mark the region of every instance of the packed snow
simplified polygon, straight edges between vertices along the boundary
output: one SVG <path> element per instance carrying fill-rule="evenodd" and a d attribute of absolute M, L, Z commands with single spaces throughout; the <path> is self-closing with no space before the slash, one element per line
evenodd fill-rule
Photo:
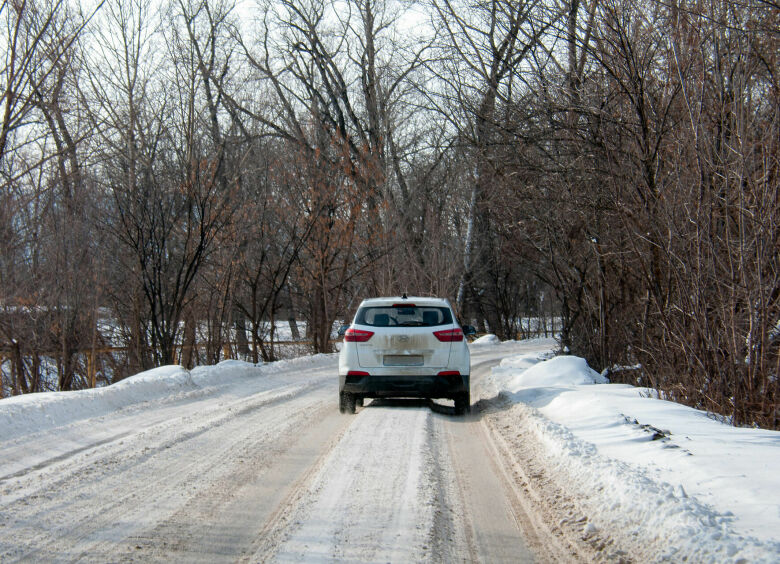
<path fill-rule="evenodd" d="M 295 562 L 372 561 L 411 562 L 419 559 L 418 549 L 426 544 L 427 533 L 433 525 L 434 508 L 424 490 L 431 490 L 435 487 L 428 473 L 431 465 L 426 459 L 430 454 L 426 422 L 427 410 L 410 411 L 378 407 L 361 413 L 363 425 L 351 427 L 330 455 L 307 493 L 308 501 L 294 518 L 298 524 L 272 559 L 276 562 Z M 399 493 L 408 502 L 400 506 L 391 502 Z M 397 430 L 410 428 L 415 431 L 410 435 Z M 404 454 L 400 456 L 387 457 L 387 452 Z M 384 445 L 382 449 L 375 449 L 376 444 Z"/>
<path fill-rule="evenodd" d="M 609 384 L 582 359 L 572 356 L 549 357 L 548 353 L 515 356 L 504 359 L 485 382 L 484 395 L 496 394 L 514 404 L 532 424 L 533 431 L 544 446 L 552 470 L 588 508 L 590 517 L 583 525 L 583 536 L 603 529 L 631 544 L 641 545 L 646 555 L 654 560 L 724 562 L 778 562 L 780 552 L 780 432 L 731 427 L 700 411 L 657 398 L 652 390 L 619 384 Z"/>

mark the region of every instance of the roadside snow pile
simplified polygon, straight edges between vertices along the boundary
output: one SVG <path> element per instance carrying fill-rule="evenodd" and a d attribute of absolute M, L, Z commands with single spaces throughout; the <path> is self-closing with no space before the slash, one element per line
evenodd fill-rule
<path fill-rule="evenodd" d="M 471 345 L 496 345 L 501 344 L 501 340 L 497 336 L 493 334 L 487 334 L 478 338 L 471 342 Z"/>
<path fill-rule="evenodd" d="M 535 355 L 521 355 L 521 356 L 504 359 L 499 367 L 493 370 L 493 374 L 504 374 L 509 376 L 503 384 L 502 389 L 512 392 L 525 388 L 601 384 L 608 383 L 607 379 L 589 367 L 584 359 L 573 356 L 558 356 L 545 361 L 543 356 Z"/>
<path fill-rule="evenodd" d="M 171 402 L 200 395 L 207 395 L 236 385 L 240 386 L 249 377 L 264 375 L 272 378 L 268 381 L 269 388 L 278 385 L 273 376 L 286 372 L 285 381 L 289 380 L 291 370 L 295 376 L 312 368 L 324 367 L 334 363 L 335 355 L 320 354 L 288 360 L 258 365 L 238 360 L 226 360 L 212 366 L 199 366 L 190 371 L 176 365 L 164 366 L 143 372 L 106 387 L 68 392 L 45 392 L 16 396 L 0 400 L 0 437 L 5 441 L 34 432 L 41 432 L 91 418 L 101 416 L 146 402 Z"/>
<path fill-rule="evenodd" d="M 654 398 L 651 390 L 624 385 L 609 384 L 578 357 L 558 357 L 545 361 L 531 355 L 509 358 L 492 372 L 489 385 L 515 404 L 507 416 L 530 422 L 554 476 L 579 501 L 589 517 L 583 528 L 584 537 L 600 530 L 630 549 L 633 555 L 647 561 L 780 562 L 780 483 L 776 474 L 780 464 L 780 432 L 734 428 L 713 420 L 701 411 Z"/>
<path fill-rule="evenodd" d="M 267 375 L 287 371 L 294 368 L 315 368 L 323 367 L 332 363 L 339 357 L 336 353 L 330 354 L 320 353 L 312 355 L 306 355 L 294 358 L 272 362 L 264 365 L 262 373 Z"/>
<path fill-rule="evenodd" d="M 45 392 L 16 396 L 0 400 L 0 435 L 5 440 L 29 433 L 33 430 L 40 432 L 77 421 L 100 416 L 141 403 L 156 400 L 171 401 L 216 383 L 223 384 L 252 373 L 259 374 L 262 369 L 252 364 L 239 361 L 225 361 L 215 366 L 199 367 L 189 371 L 180 366 L 172 365 L 155 368 L 127 378 L 107 387 L 67 392 Z"/>
<path fill-rule="evenodd" d="M 194 384 L 199 387 L 205 387 L 217 384 L 222 385 L 248 376 L 260 374 L 264 367 L 260 362 L 257 365 L 239 360 L 224 360 L 215 365 L 194 367 L 190 372 L 191 377 Z"/>
<path fill-rule="evenodd" d="M 146 399 L 150 395 L 165 394 L 184 387 L 191 388 L 193 384 L 189 371 L 178 365 L 169 365 L 156 368 L 131 376 L 112 385 L 102 388 L 80 391 L 75 393 L 92 392 L 98 396 L 103 395 L 107 398 L 122 395 L 122 399 Z"/>
<path fill-rule="evenodd" d="M 163 366 L 132 376 L 108 387 L 68 392 L 45 392 L 16 396 L 0 400 L 0 436 L 7 440 L 29 432 L 33 429 L 40 431 L 56 427 L 69 422 L 103 415 L 123 407 L 163 396 L 170 396 L 197 388 L 188 371 L 179 366 Z"/>

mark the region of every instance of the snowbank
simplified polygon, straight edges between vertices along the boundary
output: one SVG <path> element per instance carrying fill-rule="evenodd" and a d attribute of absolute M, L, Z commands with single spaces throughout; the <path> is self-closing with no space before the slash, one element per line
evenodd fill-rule
<path fill-rule="evenodd" d="M 179 366 L 163 366 L 132 376 L 108 387 L 68 392 L 45 392 L 16 396 L 0 400 L 0 434 L 5 439 L 13 438 L 21 434 L 29 433 L 31 429 L 42 431 L 74 421 L 103 415 L 126 406 L 162 397 L 169 397 L 195 389 L 196 385 L 191 377 L 190 372 Z"/>
<path fill-rule="evenodd" d="M 738 429 L 722 424 L 700 411 L 655 398 L 650 390 L 624 385 L 610 385 L 582 359 L 568 355 L 544 361 L 541 355 L 524 355 L 505 359 L 492 373 L 486 385 L 516 404 L 513 409 L 517 417 L 530 423 L 556 476 L 575 495 L 580 498 L 590 517 L 583 534 L 603 529 L 633 548 L 633 552 L 648 560 L 727 562 L 776 562 L 780 560 L 780 490 L 777 471 L 780 466 L 780 432 L 751 429 Z"/>
<path fill-rule="evenodd" d="M 180 366 L 164 366 L 143 372 L 106 387 L 68 392 L 46 392 L 16 396 L 0 400 L 0 437 L 7 441 L 34 431 L 39 432 L 70 424 L 74 422 L 100 416 L 145 402 L 158 401 L 170 402 L 201 393 L 208 393 L 209 389 L 239 383 L 245 378 L 262 375 L 269 375 L 300 367 L 318 366 L 332 361 L 332 355 L 314 355 L 262 365 L 257 365 L 237 360 L 227 360 L 213 366 L 201 366 L 189 371 Z"/>
<path fill-rule="evenodd" d="M 503 360 L 498 368 L 493 370 L 493 375 L 507 375 L 502 384 L 502 389 L 513 392 L 517 391 L 523 388 L 559 386 L 571 386 L 608 383 L 606 378 L 590 368 L 584 359 L 572 356 L 560 356 L 544 361 L 544 357 L 537 355 L 521 355 Z"/>
<path fill-rule="evenodd" d="M 487 334 L 478 338 L 471 342 L 471 345 L 495 345 L 502 344 L 500 340 L 496 335 L 492 334 Z"/>

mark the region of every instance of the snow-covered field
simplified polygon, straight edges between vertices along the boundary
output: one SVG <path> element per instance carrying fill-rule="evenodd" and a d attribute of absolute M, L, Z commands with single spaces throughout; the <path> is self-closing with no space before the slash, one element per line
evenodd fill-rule
<path fill-rule="evenodd" d="M 353 416 L 339 415 L 336 406 L 335 355 L 322 355 L 257 366 L 235 360 L 191 370 L 164 366 L 101 389 L 64 393 L 44 393 L 0 400 L 0 561 L 310 561 L 618 561 L 780 562 L 780 432 L 731 428 L 695 410 L 654 398 L 648 390 L 606 383 L 578 357 L 551 357 L 552 340 L 500 344 L 488 335 L 472 345 L 472 415 L 454 418 L 446 402 L 430 407 L 423 402 L 373 402 Z"/>

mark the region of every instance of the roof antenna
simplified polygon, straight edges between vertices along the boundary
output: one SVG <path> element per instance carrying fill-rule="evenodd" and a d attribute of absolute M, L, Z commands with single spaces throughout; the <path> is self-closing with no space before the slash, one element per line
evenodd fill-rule
<path fill-rule="evenodd" d="M 406 292 L 404 292 L 402 296 L 402 300 L 403 298 L 404 300 L 408 299 Z"/>

